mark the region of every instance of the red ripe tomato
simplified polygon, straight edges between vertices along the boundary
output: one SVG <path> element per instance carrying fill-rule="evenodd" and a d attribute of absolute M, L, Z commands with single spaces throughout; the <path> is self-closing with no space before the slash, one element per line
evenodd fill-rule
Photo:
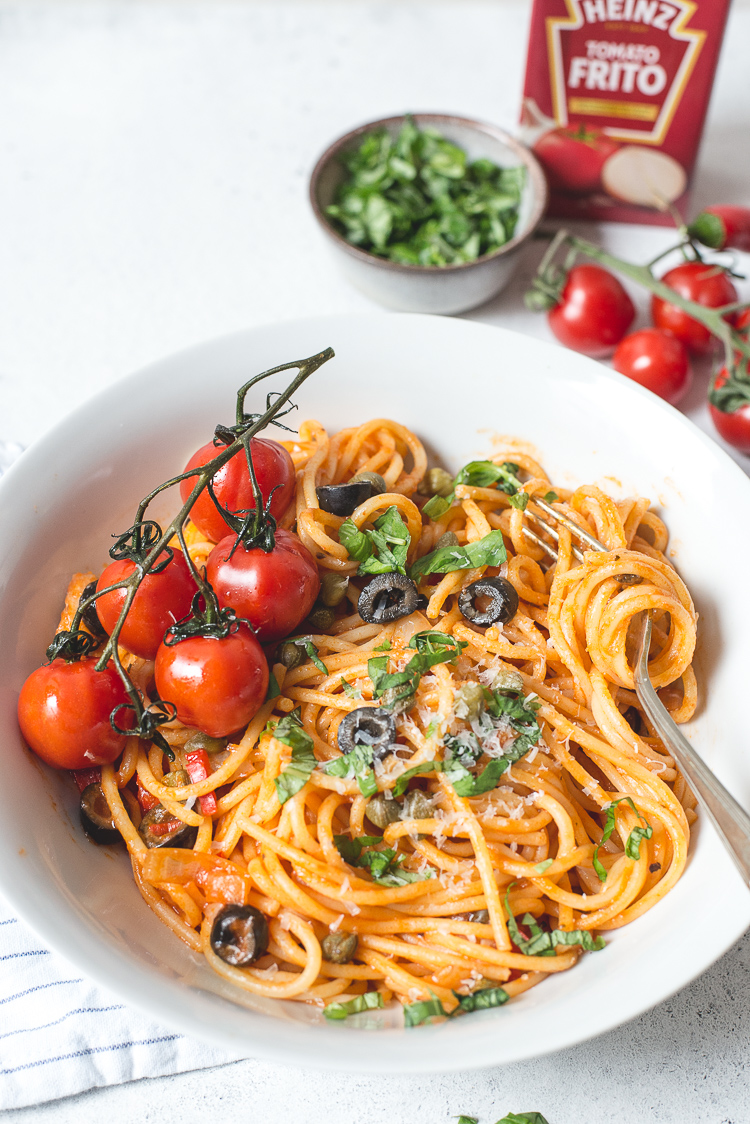
<path fill-rule="evenodd" d="M 592 357 L 601 358 L 611 354 L 630 326 L 635 316 L 635 308 L 629 296 L 619 281 L 611 273 L 596 264 L 580 264 L 570 270 L 558 304 L 548 312 L 548 322 L 555 336 L 567 347 Z"/>
<path fill-rule="evenodd" d="M 656 328 L 646 328 L 627 335 L 617 347 L 613 357 L 613 366 L 617 371 L 645 387 L 674 405 L 685 395 L 692 380 L 688 354 L 682 343 L 673 336 Z"/>
<path fill-rule="evenodd" d="M 162 571 L 145 575 L 134 598 L 120 634 L 120 642 L 128 650 L 145 659 L 154 659 L 167 628 L 189 613 L 196 586 L 184 556 L 180 550 L 175 549 L 173 557 Z M 122 587 L 105 594 L 96 601 L 96 611 L 102 625 L 108 634 L 112 633 L 126 599 L 127 591 Z M 128 559 L 112 562 L 103 572 L 97 583 L 97 592 L 129 576 L 135 570 L 135 563 Z"/>
<path fill-rule="evenodd" d="M 736 449 L 746 455 L 750 455 L 750 400 L 730 413 L 721 410 L 709 400 L 709 408 L 713 423 L 721 436 Z M 750 309 L 745 309 L 739 314 L 735 327 L 747 338 L 750 334 Z M 720 387 L 726 382 L 728 374 L 725 366 L 716 375 L 715 386 Z"/>
<path fill-rule="evenodd" d="M 270 509 L 272 515 L 279 520 L 293 498 L 295 489 L 295 476 L 293 462 L 288 452 L 275 441 L 255 437 L 251 442 L 251 453 L 260 490 L 265 504 L 274 488 Z M 212 482 L 217 498 L 230 512 L 254 509 L 255 505 L 250 475 L 245 454 L 241 451 L 218 471 Z M 201 532 L 216 543 L 232 530 L 217 509 L 207 489 L 199 495 L 191 511 L 191 518 Z M 219 451 L 212 442 L 201 447 L 189 460 L 184 471 L 198 467 L 213 459 Z M 190 477 L 180 483 L 180 491 L 183 502 L 187 500 L 196 480 Z"/>
<path fill-rule="evenodd" d="M 201 636 L 191 637 L 171 646 L 162 644 L 156 656 L 155 681 L 161 699 L 174 703 L 180 721 L 213 737 L 224 737 L 247 725 L 265 701 L 269 679 L 268 665 L 260 645 L 246 625 L 241 625 L 236 631 L 221 639 Z"/>
<path fill-rule="evenodd" d="M 717 266 L 699 262 L 686 262 L 665 273 L 662 280 L 682 296 L 706 307 L 718 307 L 738 301 L 738 293 L 725 271 Z M 654 295 L 651 307 L 653 321 L 655 326 L 669 332 L 697 354 L 708 354 L 712 349 L 714 338 L 707 328 L 691 317 L 680 308 Z"/>
<path fill-rule="evenodd" d="M 603 134 L 601 130 L 581 123 L 567 128 L 556 128 L 545 134 L 534 144 L 534 152 L 543 164 L 552 187 L 568 192 L 585 193 L 597 190 L 601 187 L 601 175 L 603 166 L 608 157 L 618 150 L 619 145 Z"/>
<path fill-rule="evenodd" d="M 114 731 L 110 724 L 110 714 L 118 705 L 130 702 L 124 686 L 114 667 L 109 666 L 97 673 L 94 659 L 86 659 L 69 663 L 59 658 L 35 670 L 24 683 L 18 700 L 18 720 L 24 738 L 31 749 L 48 764 L 57 769 L 78 770 L 115 761 L 124 748 L 126 737 Z M 133 713 L 122 711 L 117 716 L 118 725 L 126 729 Z"/>
<path fill-rule="evenodd" d="M 231 606 L 239 616 L 250 620 L 260 641 L 267 642 L 280 639 L 292 632 L 311 610 L 320 588 L 317 566 L 309 550 L 289 531 L 281 529 L 276 531 L 274 549 L 267 553 L 260 549 L 246 549 L 241 545 L 232 553 L 235 542 L 235 535 L 226 536 L 212 551 L 207 561 L 207 577 L 222 607 Z"/>

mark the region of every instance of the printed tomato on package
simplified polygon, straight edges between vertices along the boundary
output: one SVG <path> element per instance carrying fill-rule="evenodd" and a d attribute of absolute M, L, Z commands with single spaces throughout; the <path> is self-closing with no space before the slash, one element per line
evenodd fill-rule
<path fill-rule="evenodd" d="M 523 137 L 544 165 L 551 187 L 550 213 L 557 216 L 672 225 L 670 205 L 684 211 L 689 182 L 701 136 L 730 0 L 534 0 L 521 121 Z"/>

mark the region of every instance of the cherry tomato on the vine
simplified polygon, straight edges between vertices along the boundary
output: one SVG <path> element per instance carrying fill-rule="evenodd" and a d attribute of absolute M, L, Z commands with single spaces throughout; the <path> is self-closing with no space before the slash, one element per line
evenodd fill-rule
<path fill-rule="evenodd" d="M 621 341 L 613 355 L 613 366 L 617 371 L 650 390 L 672 404 L 676 404 L 687 392 L 692 378 L 688 354 L 683 344 L 675 337 L 657 328 L 645 328 L 630 334 Z"/>
<path fill-rule="evenodd" d="M 748 401 L 731 412 L 722 411 L 709 400 L 709 408 L 712 420 L 717 430 L 725 441 L 741 452 L 750 456 L 750 382 L 748 388 Z M 737 331 L 741 332 L 746 339 L 750 338 L 750 307 L 739 313 L 735 326 Z M 714 387 L 719 388 L 725 384 L 728 376 L 727 367 L 722 367 L 715 379 Z"/>
<path fill-rule="evenodd" d="M 256 477 L 265 504 L 272 492 L 270 511 L 274 518 L 279 519 L 293 498 L 295 487 L 294 465 L 288 452 L 277 442 L 262 438 L 253 438 L 250 445 Z M 254 509 L 255 505 L 251 479 L 244 451 L 240 451 L 217 472 L 212 481 L 212 486 L 219 501 L 232 512 Z M 214 504 L 207 488 L 199 496 L 191 511 L 191 518 L 200 531 L 216 543 L 232 530 Z M 220 450 L 211 442 L 199 449 L 189 460 L 184 471 L 199 467 L 214 458 Z M 183 502 L 189 497 L 196 478 L 188 478 L 180 483 L 180 491 Z"/>
<path fill-rule="evenodd" d="M 30 748 L 53 768 L 74 770 L 85 769 L 114 761 L 124 748 L 126 736 L 115 732 L 110 724 L 110 715 L 117 706 L 130 701 L 121 679 L 114 668 L 109 666 L 97 673 L 94 658 L 69 663 L 59 658 L 35 670 L 26 680 L 21 690 L 18 703 L 18 718 L 22 734 Z M 116 717 L 119 727 L 127 729 L 133 719 L 132 712 L 121 710 Z"/>
<path fill-rule="evenodd" d="M 565 191 L 583 194 L 600 189 L 602 169 L 606 159 L 619 149 L 619 145 L 604 134 L 598 128 L 581 124 L 551 130 L 543 135 L 534 145 L 534 152 L 542 163 L 552 186 Z"/>
<path fill-rule="evenodd" d="M 293 533 L 279 528 L 275 533 L 275 547 L 268 553 L 256 547 L 249 550 L 241 545 L 234 549 L 235 535 L 226 536 L 214 549 L 207 559 L 207 577 L 222 607 L 230 606 L 242 617 L 251 622 L 259 639 L 265 643 L 287 636 L 310 613 L 320 588 L 320 581 L 316 564 L 310 552 Z"/>
<path fill-rule="evenodd" d="M 268 689 L 269 675 L 267 663 L 260 645 L 246 625 L 240 625 L 236 631 L 222 638 L 200 636 L 190 637 L 170 646 L 162 644 L 156 656 L 155 681 L 160 698 L 174 704 L 180 721 L 213 737 L 224 737 L 247 725 L 264 703 Z"/>
<path fill-rule="evenodd" d="M 738 294 L 725 270 L 718 266 L 701 262 L 694 261 L 684 263 L 670 270 L 662 277 L 662 281 L 683 297 L 709 308 L 720 307 L 737 301 Z M 653 296 L 651 306 L 652 318 L 655 326 L 669 332 L 697 354 L 708 354 L 712 349 L 714 337 L 706 327 L 688 315 L 683 309 L 657 296 Z"/>
<path fill-rule="evenodd" d="M 554 334 L 565 346 L 594 358 L 603 358 L 611 353 L 630 327 L 635 315 L 635 308 L 629 296 L 617 278 L 600 266 L 593 264 L 580 264 L 570 270 L 558 304 L 548 312 L 548 322 Z"/>
<path fill-rule="evenodd" d="M 167 628 L 189 613 L 196 586 L 181 550 L 175 549 L 173 557 L 162 571 L 145 575 L 133 600 L 119 636 L 120 643 L 131 652 L 145 659 L 154 659 Z M 125 588 L 119 588 L 98 598 L 95 604 L 98 617 L 108 634 L 112 633 L 128 594 Z M 97 583 L 97 592 L 127 577 L 135 570 L 135 563 L 127 559 L 112 562 L 103 572 Z M 156 564 L 164 559 L 161 555 Z"/>

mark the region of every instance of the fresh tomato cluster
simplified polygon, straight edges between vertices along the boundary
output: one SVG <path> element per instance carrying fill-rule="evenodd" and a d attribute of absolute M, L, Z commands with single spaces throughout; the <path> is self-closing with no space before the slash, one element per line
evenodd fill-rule
<path fill-rule="evenodd" d="M 690 356 L 710 356 L 718 342 L 719 318 L 708 324 L 696 319 L 696 306 L 713 310 L 737 305 L 740 299 L 726 267 L 702 259 L 695 246 L 697 240 L 712 249 L 750 250 L 750 209 L 733 206 L 708 207 L 684 232 L 680 248 L 694 257 L 668 270 L 657 282 L 649 267 L 635 267 L 598 251 L 596 247 L 561 232 L 541 266 L 528 300 L 531 308 L 546 308 L 551 331 L 563 345 L 594 358 L 612 357 L 613 368 L 675 405 L 686 395 L 692 380 Z M 746 356 L 738 354 L 738 367 L 731 377 L 725 366 L 715 377 L 709 401 L 711 415 L 718 432 L 737 449 L 750 454 L 750 375 Z M 598 263 L 577 264 L 562 274 L 551 261 L 559 239 L 618 266 L 652 290 L 651 309 L 652 326 L 628 333 L 635 316 L 635 307 L 618 277 Z M 595 174 L 595 162 L 605 154 L 601 137 L 557 131 L 543 138 L 548 165 L 566 164 L 566 176 Z M 750 310 L 729 308 L 722 318 L 746 340 L 750 334 Z M 665 285 L 675 293 L 675 301 L 653 290 Z"/>
<path fill-rule="evenodd" d="M 211 591 L 220 615 L 227 612 L 225 629 L 193 627 L 182 639 L 168 631 L 183 621 L 211 619 L 185 555 L 179 549 L 165 548 L 139 583 L 119 632 L 118 645 L 146 661 L 154 661 L 151 695 L 174 705 L 178 720 L 212 737 L 224 738 L 243 728 L 260 709 L 268 692 L 269 669 L 261 643 L 276 641 L 290 634 L 310 613 L 320 588 L 317 566 L 310 552 L 291 531 L 279 529 L 260 547 L 247 548 L 231 528 L 221 509 L 242 520 L 256 508 L 252 482 L 245 454 L 237 454 L 218 470 L 211 485 L 219 507 L 207 490 L 200 493 L 190 513 L 194 523 L 216 546 L 208 558 L 206 597 Z M 134 718 L 126 688 L 112 661 L 97 672 L 97 655 L 85 653 L 82 658 L 55 658 L 32 673 L 21 689 L 18 708 L 20 728 L 29 747 L 53 768 L 82 770 L 114 761 L 122 751 Z M 294 498 L 295 487 L 294 465 L 287 451 L 275 441 L 252 438 L 250 449 L 262 500 L 272 528 Z M 108 565 L 97 582 L 96 614 L 105 632 L 111 636 L 130 595 L 126 582 L 136 568 L 136 561 L 121 557 Z M 217 454 L 216 446 L 209 444 L 196 451 L 184 471 L 200 467 Z M 184 501 L 191 494 L 193 483 L 190 478 L 180 483 Z"/>

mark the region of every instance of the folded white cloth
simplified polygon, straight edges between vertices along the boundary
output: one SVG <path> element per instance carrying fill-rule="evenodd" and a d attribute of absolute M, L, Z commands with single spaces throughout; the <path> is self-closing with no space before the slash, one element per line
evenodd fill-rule
<path fill-rule="evenodd" d="M 0 1110 L 23 1107 L 86 1091 L 91 1088 L 225 1064 L 239 1059 L 224 1051 L 187 1038 L 152 1021 L 84 978 L 78 970 L 49 950 L 13 915 L 0 897 Z"/>

